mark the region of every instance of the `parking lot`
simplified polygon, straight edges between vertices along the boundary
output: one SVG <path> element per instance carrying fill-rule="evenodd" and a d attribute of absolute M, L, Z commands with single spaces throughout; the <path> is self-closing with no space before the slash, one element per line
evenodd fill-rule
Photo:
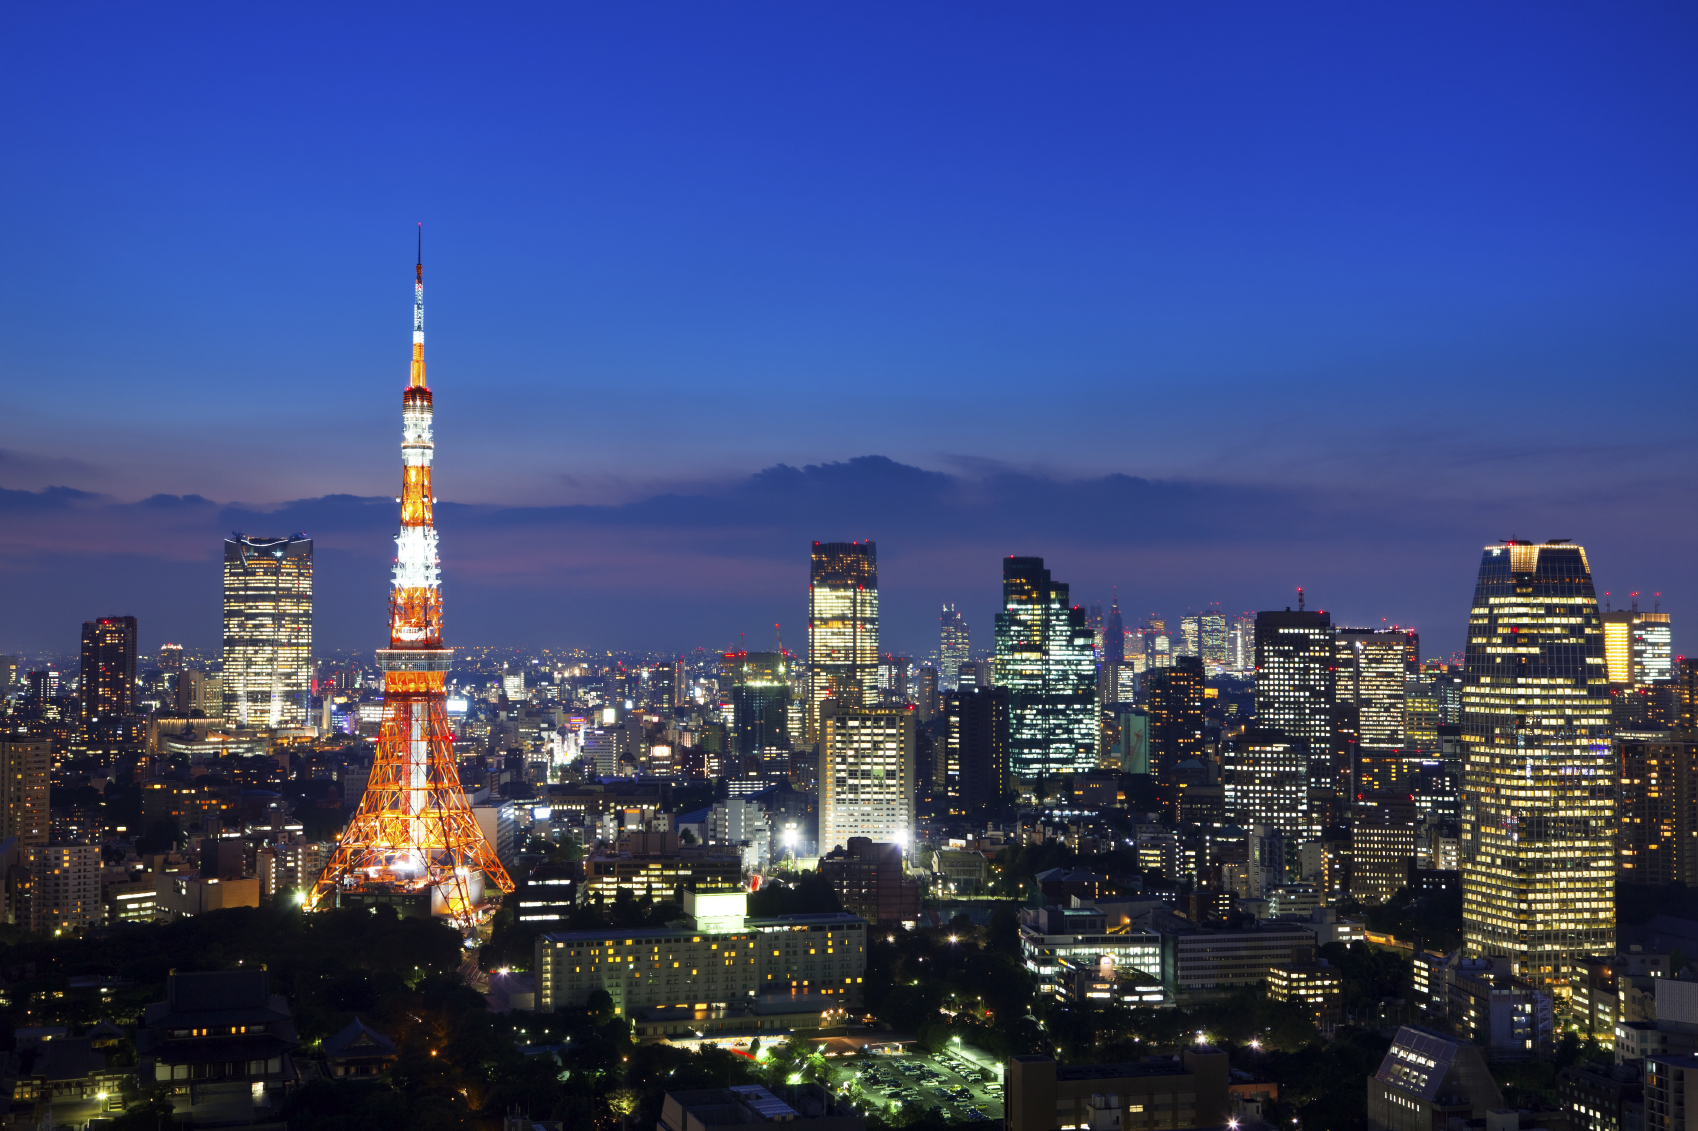
<path fill-rule="evenodd" d="M 979 1059 L 949 1051 L 935 1055 L 919 1053 L 863 1058 L 842 1066 L 849 1074 L 843 1083 L 858 1082 L 866 1107 L 901 1106 L 910 1101 L 926 1109 L 939 1106 L 947 1118 L 960 1121 L 1001 1120 L 1003 1113 L 1002 1088 L 995 1071 Z"/>

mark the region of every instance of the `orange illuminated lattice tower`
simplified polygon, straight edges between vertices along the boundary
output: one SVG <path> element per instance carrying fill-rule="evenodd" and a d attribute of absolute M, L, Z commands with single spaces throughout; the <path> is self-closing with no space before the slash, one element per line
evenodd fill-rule
<path fill-rule="evenodd" d="M 453 652 L 443 645 L 439 557 L 433 521 L 432 465 L 432 394 L 425 382 L 423 341 L 422 234 L 419 261 L 416 269 L 411 377 L 403 397 L 403 495 L 392 586 L 390 647 L 376 653 L 384 675 L 384 708 L 377 753 L 361 804 L 306 901 L 309 909 L 332 906 L 344 898 L 388 894 L 430 899 L 432 911 L 467 925 L 492 908 L 484 896 L 487 884 L 509 892 L 514 886 L 476 822 L 458 779 L 446 709 L 445 682 Z"/>

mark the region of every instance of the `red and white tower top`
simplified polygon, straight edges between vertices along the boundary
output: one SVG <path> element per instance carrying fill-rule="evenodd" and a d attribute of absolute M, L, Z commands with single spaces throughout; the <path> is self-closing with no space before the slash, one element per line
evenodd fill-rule
<path fill-rule="evenodd" d="M 437 535 L 434 526 L 431 468 L 434 450 L 432 427 L 433 405 L 431 392 L 425 382 L 421 224 L 419 230 L 419 255 L 415 270 L 415 293 L 410 383 L 404 394 L 402 452 L 404 471 L 403 494 L 393 578 L 391 648 L 397 650 L 443 650 L 441 627 L 440 567 Z"/>

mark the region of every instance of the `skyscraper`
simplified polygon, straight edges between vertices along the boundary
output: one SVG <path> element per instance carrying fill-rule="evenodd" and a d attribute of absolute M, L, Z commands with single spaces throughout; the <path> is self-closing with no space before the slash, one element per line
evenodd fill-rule
<path fill-rule="evenodd" d="M 1355 759 L 1390 760 L 1390 781 L 1384 772 L 1369 785 L 1358 780 L 1353 792 L 1397 790 L 1406 740 L 1407 682 L 1414 674 L 1409 663 L 1411 633 L 1398 630 L 1355 629 L 1340 627 L 1335 629 L 1335 693 L 1343 726 L 1352 730 L 1356 739 Z"/>
<path fill-rule="evenodd" d="M 829 698 L 851 708 L 878 701 L 879 627 L 876 543 L 870 542 L 812 543 L 809 600 L 809 739 L 817 737 L 821 704 Z"/>
<path fill-rule="evenodd" d="M 49 838 L 49 798 L 52 746 L 50 740 L 0 736 L 0 840 L 16 836 L 23 846 L 45 845 Z"/>
<path fill-rule="evenodd" d="M 313 541 L 301 533 L 282 538 L 250 538 L 238 532 L 224 542 L 224 610 L 222 683 L 226 724 L 246 729 L 307 726 L 312 671 Z"/>
<path fill-rule="evenodd" d="M 1199 757 L 1203 749 L 1204 710 L 1204 676 L 1201 658 L 1183 656 L 1175 658 L 1172 666 L 1146 673 L 1146 696 L 1149 725 L 1149 748 L 1151 771 L 1159 780 L 1170 781 L 1174 767 L 1183 761 Z"/>
<path fill-rule="evenodd" d="M 1293 844 L 1314 836 L 1316 823 L 1308 806 L 1308 753 L 1305 745 L 1295 741 L 1281 731 L 1250 727 L 1229 739 L 1222 756 L 1226 804 L 1229 819 L 1245 827 L 1261 825 L 1279 829 Z"/>
<path fill-rule="evenodd" d="M 1201 657 L 1201 618 L 1196 615 L 1188 615 L 1181 618 L 1181 644 L 1175 651 L 1177 655 Z"/>
<path fill-rule="evenodd" d="M 83 623 L 81 645 L 80 695 L 85 726 L 97 726 L 101 720 L 130 715 L 136 710 L 136 653 L 137 621 L 133 616 L 101 618 Z"/>
<path fill-rule="evenodd" d="M 1605 612 L 1603 616 L 1605 655 L 1610 683 L 1641 688 L 1650 683 L 1667 681 L 1673 678 L 1673 663 L 1670 614 L 1639 611 L 1636 596 L 1629 610 Z"/>
<path fill-rule="evenodd" d="M 1257 726 L 1277 730 L 1305 748 L 1312 763 L 1323 764 L 1330 758 L 1333 739 L 1336 660 L 1330 614 L 1323 611 L 1305 611 L 1300 597 L 1298 610 L 1267 611 L 1256 614 L 1254 697 Z"/>
<path fill-rule="evenodd" d="M 940 618 L 940 638 L 939 661 L 940 681 L 944 690 L 952 691 L 957 689 L 960 665 L 971 659 L 969 626 L 953 604 L 944 604 Z"/>
<path fill-rule="evenodd" d="M 732 741 L 735 754 L 778 760 L 782 754 L 785 761 L 791 745 L 788 729 L 788 709 L 790 698 L 787 656 L 778 652 L 739 652 L 726 652 L 722 670 L 729 679 L 732 714 Z"/>
<path fill-rule="evenodd" d="M 1410 860 L 1414 856 L 1417 821 L 1417 804 L 1407 792 L 1389 794 L 1364 794 L 1353 806 L 1350 820 L 1352 861 L 1349 889 L 1353 899 L 1370 906 L 1384 903 L 1408 882 Z"/>
<path fill-rule="evenodd" d="M 1006 687 L 969 688 L 947 694 L 943 710 L 947 719 L 947 731 L 937 761 L 937 795 L 946 799 L 951 813 L 963 813 L 998 803 L 1009 787 L 1010 697 Z"/>
<path fill-rule="evenodd" d="M 1226 617 L 1223 613 L 1203 613 L 1199 618 L 1200 652 L 1206 671 L 1226 668 L 1229 664 L 1229 646 Z"/>
<path fill-rule="evenodd" d="M 1619 796 L 1617 848 L 1619 876 L 1623 882 L 1657 887 L 1678 881 L 1690 887 L 1698 882 L 1698 795 L 1698 744 L 1690 734 L 1651 733 L 1618 735 L 1615 740 Z"/>
<path fill-rule="evenodd" d="M 1104 620 L 1103 633 L 1103 649 L 1102 662 L 1106 665 L 1121 665 L 1125 659 L 1125 628 L 1122 614 L 1115 597 Z"/>
<path fill-rule="evenodd" d="M 846 847 L 850 837 L 863 836 L 875 841 L 911 844 L 915 816 L 916 724 L 912 707 L 843 707 L 836 700 L 822 704 L 820 716 L 819 809 L 819 850 L 822 856 L 834 849 Z"/>
<path fill-rule="evenodd" d="M 1229 667 L 1236 672 L 1253 672 L 1255 665 L 1255 615 L 1248 613 L 1237 615 L 1232 623 L 1229 638 Z"/>
<path fill-rule="evenodd" d="M 996 615 L 995 676 L 997 685 L 1009 689 L 1011 696 L 1011 760 L 1013 773 L 1020 777 L 1088 770 L 1096 765 L 1098 749 L 1095 668 L 1092 637 L 1083 609 L 1070 605 L 1068 585 L 1054 582 L 1040 557 L 1011 557 L 1004 559 L 1003 610 Z"/>
<path fill-rule="evenodd" d="M 1615 855 L 1613 839 L 1616 779 L 1608 737 L 1610 709 L 1600 613 L 1584 549 L 1556 541 L 1539 544 L 1516 542 L 1485 548 L 1470 614 L 1463 695 L 1462 733 L 1465 755 L 1461 832 L 1465 944 L 1470 953 L 1509 956 L 1518 974 L 1542 988 L 1567 984 L 1580 957 L 1613 952 Z"/>

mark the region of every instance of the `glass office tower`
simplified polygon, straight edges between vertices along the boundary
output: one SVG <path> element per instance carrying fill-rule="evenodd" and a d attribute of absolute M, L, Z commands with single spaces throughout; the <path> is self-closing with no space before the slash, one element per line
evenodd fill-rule
<path fill-rule="evenodd" d="M 970 630 L 962 615 L 953 604 L 946 604 L 941 607 L 940 624 L 939 679 L 944 690 L 953 691 L 959 688 L 959 666 L 971 660 Z"/>
<path fill-rule="evenodd" d="M 1090 770 L 1096 766 L 1098 749 L 1094 641 L 1083 609 L 1070 605 L 1068 585 L 1054 582 L 1040 557 L 1011 557 L 1004 559 L 1004 602 L 995 622 L 995 673 L 997 685 L 1011 691 L 1011 771 L 1019 777 Z"/>
<path fill-rule="evenodd" d="M 225 540 L 223 658 L 222 685 L 225 723 L 241 729 L 307 726 L 312 675 L 313 542 L 300 533 L 284 538 L 250 538 L 239 533 Z"/>
<path fill-rule="evenodd" d="M 808 740 L 817 741 L 820 705 L 829 698 L 844 706 L 872 705 L 878 701 L 879 627 L 876 545 L 870 542 L 812 543 L 809 607 L 809 645 Z"/>
<path fill-rule="evenodd" d="M 1509 956 L 1518 974 L 1541 987 L 1563 992 L 1582 957 L 1614 952 L 1615 774 L 1609 739 L 1610 701 L 1600 612 L 1585 552 L 1580 546 L 1557 541 L 1540 544 L 1517 542 L 1485 548 L 1470 616 L 1461 722 L 1465 758 L 1461 846 L 1466 948 L 1473 954 Z"/>

